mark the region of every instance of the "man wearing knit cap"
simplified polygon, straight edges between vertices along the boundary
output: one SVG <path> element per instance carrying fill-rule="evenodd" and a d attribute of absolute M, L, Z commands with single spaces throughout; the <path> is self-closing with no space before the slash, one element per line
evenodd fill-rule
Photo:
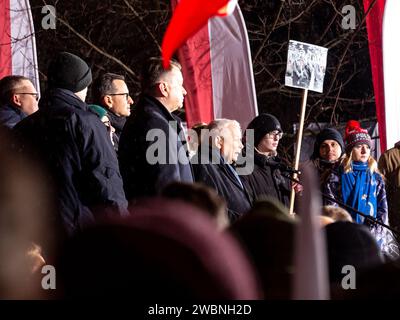
<path fill-rule="evenodd" d="M 28 152 L 28 147 L 48 170 L 49 174 L 49 183 L 56 188 L 57 211 L 61 216 L 61 220 L 65 231 L 70 235 L 80 230 L 86 225 L 91 223 L 98 217 L 99 213 L 109 215 L 118 215 L 126 213 L 127 203 L 124 193 L 116 155 L 106 129 L 96 114 L 90 110 L 85 102 L 87 90 L 92 80 L 91 68 L 80 57 L 67 52 L 58 53 L 50 64 L 48 70 L 48 90 L 45 98 L 41 100 L 39 111 L 20 122 L 15 128 L 16 133 L 20 138 L 21 142 L 20 151 Z"/>
<path fill-rule="evenodd" d="M 336 129 L 332 128 L 326 128 L 319 132 L 319 133 L 316 137 L 313 154 L 311 155 L 310 160 L 301 165 L 313 165 L 316 169 L 318 173 L 320 180 L 320 185 L 322 186 L 331 170 L 337 166 L 343 158 L 345 151 L 344 143 L 343 139 L 341 135 Z"/>

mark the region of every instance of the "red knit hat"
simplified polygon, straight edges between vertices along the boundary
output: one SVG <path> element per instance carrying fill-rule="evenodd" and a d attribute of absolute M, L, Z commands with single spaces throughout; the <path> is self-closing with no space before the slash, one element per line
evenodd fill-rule
<path fill-rule="evenodd" d="M 353 147 L 359 144 L 366 144 L 371 148 L 372 143 L 370 135 L 369 135 L 367 130 L 362 128 L 361 127 L 359 122 L 355 120 L 349 120 L 346 126 L 344 139 L 346 146 L 345 148 L 347 153 L 350 153 Z"/>

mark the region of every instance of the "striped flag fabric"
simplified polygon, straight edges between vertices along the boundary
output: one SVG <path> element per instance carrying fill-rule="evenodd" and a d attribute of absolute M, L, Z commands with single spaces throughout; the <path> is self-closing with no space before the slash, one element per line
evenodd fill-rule
<path fill-rule="evenodd" d="M 40 88 L 39 83 L 35 38 L 35 36 L 30 4 L 28 0 L 0 0 L 0 78 L 9 75 L 22 75 L 31 79 L 37 90 Z"/>
<path fill-rule="evenodd" d="M 366 13 L 371 4 L 373 6 L 366 19 L 367 25 L 372 74 L 375 97 L 377 120 L 378 118 L 381 152 L 393 147 L 396 142 L 400 140 L 400 126 L 398 122 L 400 118 L 400 79 L 398 75 L 400 74 L 400 60 L 397 58 L 400 51 L 400 43 L 398 39 L 398 31 L 400 28 L 400 1 L 396 0 L 364 0 L 364 9 Z"/>
<path fill-rule="evenodd" d="M 182 65 L 184 78 L 184 85 L 188 93 L 185 99 L 185 108 L 188 127 L 200 122 L 209 122 L 214 119 L 219 118 L 235 119 L 241 124 L 242 128 L 246 128 L 248 124 L 258 113 L 252 65 L 250 50 L 246 26 L 239 6 L 236 1 L 225 1 L 225 5 L 215 12 L 216 17 L 208 17 L 198 31 L 184 41 L 177 52 Z M 182 40 L 182 36 L 178 30 L 167 38 L 168 30 L 163 41 L 163 50 L 174 37 Z M 192 0 L 191 13 L 196 11 L 195 5 L 205 6 L 207 1 Z M 182 22 L 180 29 L 185 30 L 186 26 L 191 29 L 191 19 Z M 173 10 L 178 4 L 179 0 L 170 0 Z M 197 10 L 202 13 L 205 10 Z"/>

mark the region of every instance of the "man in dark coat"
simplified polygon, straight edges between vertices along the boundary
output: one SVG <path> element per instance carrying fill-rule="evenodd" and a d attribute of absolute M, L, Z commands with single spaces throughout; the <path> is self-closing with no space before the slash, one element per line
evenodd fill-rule
<path fill-rule="evenodd" d="M 131 113 L 131 106 L 134 102 L 132 98 L 130 97 L 128 88 L 125 82 L 125 78 L 124 76 L 112 73 L 106 73 L 97 78 L 94 82 L 92 90 L 93 99 L 94 103 L 107 110 L 107 115 L 110 121 L 111 125 L 115 130 L 112 136 L 115 150 L 118 152 L 119 140 L 127 118 Z"/>
<path fill-rule="evenodd" d="M 169 183 L 174 181 L 193 182 L 192 170 L 187 153 L 184 134 L 180 119 L 171 112 L 182 108 L 186 91 L 183 86 L 183 80 L 180 63 L 172 61 L 170 69 L 164 71 L 161 59 L 152 57 L 144 67 L 142 75 L 142 96 L 133 113 L 128 119 L 121 136 L 119 147 L 119 157 L 121 173 L 124 181 L 124 187 L 128 200 L 143 197 L 156 195 Z"/>
<path fill-rule="evenodd" d="M 14 129 L 22 144 L 19 150 L 28 151 L 29 146 L 32 152 L 46 167 L 49 171 L 49 182 L 55 186 L 58 208 L 65 231 L 69 234 L 73 234 L 89 223 L 93 222 L 98 216 L 99 211 L 105 215 L 115 215 L 126 214 L 127 203 L 124 193 L 116 155 L 105 127 L 96 115 L 89 110 L 85 100 L 88 87 L 92 79 L 90 67 L 80 58 L 66 51 L 57 55 L 50 64 L 48 72 L 48 95 L 41 102 L 39 111 L 20 122 Z"/>
<path fill-rule="evenodd" d="M 33 84 L 28 78 L 22 76 L 12 75 L 10 76 L 6 76 L 0 80 L 0 125 L 5 127 L 11 129 L 20 121 L 28 115 L 32 114 L 38 110 L 38 100 L 39 96 Z"/>
<path fill-rule="evenodd" d="M 200 156 L 192 158 L 193 164 L 194 173 L 196 182 L 201 182 L 216 190 L 219 195 L 225 199 L 228 210 L 228 219 L 232 222 L 249 211 L 251 207 L 248 195 L 237 173 L 232 165 L 237 159 L 243 147 L 241 140 L 242 136 L 239 122 L 234 120 L 224 119 L 219 119 L 211 122 L 207 127 L 209 131 L 209 150 L 207 140 L 202 135 L 202 142 Z"/>

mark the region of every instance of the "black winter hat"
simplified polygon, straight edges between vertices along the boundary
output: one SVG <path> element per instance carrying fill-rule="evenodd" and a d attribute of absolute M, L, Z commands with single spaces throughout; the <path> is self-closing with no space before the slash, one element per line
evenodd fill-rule
<path fill-rule="evenodd" d="M 254 131 L 254 146 L 257 147 L 260 142 L 265 135 L 266 133 L 271 132 L 276 130 L 280 132 L 283 132 L 279 121 L 276 117 L 272 115 L 267 113 L 263 113 L 254 118 L 249 124 L 247 128 L 248 129 L 253 129 Z"/>
<path fill-rule="evenodd" d="M 326 140 L 334 140 L 340 145 L 341 149 L 341 154 L 343 154 L 345 150 L 344 143 L 342 136 L 336 129 L 332 128 L 324 128 L 316 137 L 316 139 L 314 145 L 314 150 L 311 159 L 316 159 L 320 157 L 319 150 L 322 143 Z"/>
<path fill-rule="evenodd" d="M 332 282 L 343 278 L 342 269 L 344 265 L 353 265 L 357 270 L 361 270 L 371 268 L 383 263 L 383 258 L 375 238 L 374 237 L 369 230 L 367 226 L 360 224 L 349 222 L 339 221 L 328 225 L 325 227 L 327 240 L 327 247 L 330 278 Z"/>
<path fill-rule="evenodd" d="M 80 91 L 84 89 L 89 86 L 92 81 L 92 75 L 91 70 L 87 63 L 79 57 L 73 54 L 66 52 L 61 52 L 52 60 L 49 66 L 48 71 L 48 82 L 49 88 L 57 88 L 66 89 L 71 91 L 75 93 Z"/>

